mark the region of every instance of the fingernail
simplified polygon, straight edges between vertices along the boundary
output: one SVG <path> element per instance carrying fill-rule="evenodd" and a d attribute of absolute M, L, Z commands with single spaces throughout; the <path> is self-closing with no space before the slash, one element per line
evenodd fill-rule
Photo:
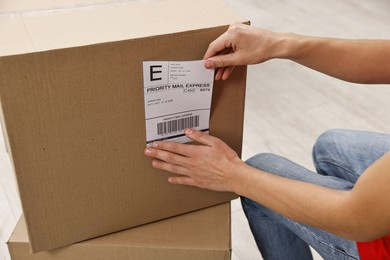
<path fill-rule="evenodd" d="M 186 129 L 185 132 L 186 135 L 191 135 L 193 131 L 192 129 Z"/>
<path fill-rule="evenodd" d="M 153 160 L 152 162 L 152 166 L 155 167 L 159 166 L 158 165 L 158 161 L 157 160 Z"/>
<path fill-rule="evenodd" d="M 213 66 L 213 64 L 211 60 L 206 60 L 205 63 L 206 68 L 212 68 Z"/>
<path fill-rule="evenodd" d="M 152 145 L 153 148 L 158 148 L 158 145 L 155 141 Z"/>
<path fill-rule="evenodd" d="M 151 150 L 147 148 L 145 150 L 145 154 L 148 155 L 152 154 L 151 153 Z"/>

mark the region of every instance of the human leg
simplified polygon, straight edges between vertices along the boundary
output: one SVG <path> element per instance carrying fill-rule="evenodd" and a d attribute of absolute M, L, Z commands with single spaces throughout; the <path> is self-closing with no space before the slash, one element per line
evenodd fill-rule
<path fill-rule="evenodd" d="M 355 183 L 358 178 L 364 170 L 388 151 L 390 150 L 390 135 L 381 133 L 362 131 L 336 129 L 332 129 L 325 132 L 318 138 L 313 148 L 313 159 L 317 172 L 323 175 L 335 176 L 349 181 Z"/>
<path fill-rule="evenodd" d="M 344 239 L 315 228 L 305 225 L 284 217 L 248 198 L 242 197 L 242 205 L 258 247 L 265 259 L 277 260 L 278 259 L 312 259 L 311 253 L 308 245 L 312 246 L 320 255 L 326 259 L 359 259 L 355 242 Z M 247 160 L 248 164 L 254 167 L 283 177 L 312 183 L 335 189 L 348 190 L 353 187 L 353 183 L 347 181 L 342 179 L 330 176 L 323 176 L 310 171 L 284 158 L 270 154 L 259 154 Z"/>

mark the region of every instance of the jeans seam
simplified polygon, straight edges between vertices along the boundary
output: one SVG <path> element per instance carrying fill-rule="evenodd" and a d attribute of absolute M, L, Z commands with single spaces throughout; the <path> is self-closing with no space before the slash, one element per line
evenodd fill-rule
<path fill-rule="evenodd" d="M 331 160 L 323 159 L 317 159 L 316 162 L 316 164 L 322 163 L 326 163 L 331 164 L 337 167 L 339 167 L 352 174 L 359 175 L 356 172 L 344 165 L 339 164 Z"/>
<path fill-rule="evenodd" d="M 350 255 L 344 251 L 340 250 L 336 248 L 335 248 L 329 244 L 322 240 L 313 232 L 309 229 L 304 226 L 300 225 L 297 226 L 305 230 L 305 232 L 309 233 L 314 237 L 316 241 L 325 245 L 329 248 L 337 252 L 338 253 L 343 255 L 349 258 L 349 259 L 353 259 L 358 260 L 358 258 L 356 258 Z"/>

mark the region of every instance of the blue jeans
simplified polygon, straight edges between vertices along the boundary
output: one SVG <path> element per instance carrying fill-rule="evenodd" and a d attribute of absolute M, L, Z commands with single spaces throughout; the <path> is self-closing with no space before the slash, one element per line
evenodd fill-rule
<path fill-rule="evenodd" d="M 383 155 L 390 150 L 390 135 L 386 134 L 358 131 L 343 130 L 328 130 L 319 137 L 313 148 L 313 158 L 317 173 L 313 172 L 284 158 L 271 154 L 259 154 L 247 160 L 247 164 L 270 173 L 288 178 L 311 183 L 339 190 L 350 190 L 364 170 Z M 351 241 L 310 226 L 302 224 L 282 216 L 256 202 L 241 196 L 242 205 L 258 247 L 264 259 L 276 260 L 280 259 L 297 260 L 313 259 L 309 246 L 313 248 L 325 259 L 360 259 L 355 241 Z"/>

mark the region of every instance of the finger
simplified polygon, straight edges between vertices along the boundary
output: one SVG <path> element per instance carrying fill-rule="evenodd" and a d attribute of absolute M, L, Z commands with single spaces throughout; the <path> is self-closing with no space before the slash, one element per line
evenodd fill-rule
<path fill-rule="evenodd" d="M 215 80 L 221 80 L 224 72 L 224 68 L 218 68 L 216 71 L 215 76 Z"/>
<path fill-rule="evenodd" d="M 231 45 L 227 44 L 227 33 L 225 32 L 215 40 L 212 42 L 210 44 L 203 58 L 204 60 L 208 60 L 207 59 L 214 56 L 227 48 L 231 47 L 229 46 Z"/>
<path fill-rule="evenodd" d="M 214 68 L 225 67 L 224 60 L 224 56 L 227 54 L 232 53 L 234 52 L 232 48 L 230 47 L 228 48 L 226 48 L 219 52 L 214 56 L 206 59 L 204 63 L 205 67 L 209 69 Z"/>
<path fill-rule="evenodd" d="M 170 163 L 155 159 L 152 162 L 152 166 L 157 169 L 163 170 L 169 172 L 176 174 L 187 176 L 189 175 L 189 169 L 183 166 Z"/>
<path fill-rule="evenodd" d="M 199 187 L 197 183 L 192 178 L 188 177 L 169 177 L 168 180 L 170 183 L 175 184 L 186 185 Z"/>
<path fill-rule="evenodd" d="M 165 162 L 177 165 L 181 165 L 183 166 L 187 165 L 187 157 L 174 153 L 171 152 L 158 149 L 151 148 L 147 148 L 144 150 L 144 154 L 149 157 L 155 158 L 162 161 L 166 161 Z"/>
<path fill-rule="evenodd" d="M 184 144 L 176 142 L 164 141 L 157 141 L 152 144 L 152 148 L 153 148 L 166 151 L 177 154 L 186 156 L 188 157 L 191 153 L 192 149 L 193 151 L 194 147 L 188 144 Z"/>
<path fill-rule="evenodd" d="M 217 55 L 209 58 L 205 61 L 205 64 L 206 68 L 217 68 L 231 66 L 238 65 L 242 65 L 237 59 L 237 54 L 234 52 L 225 54 L 221 55 Z"/>
<path fill-rule="evenodd" d="M 230 76 L 232 73 L 234 69 L 234 66 L 228 66 L 230 67 L 226 67 L 223 72 L 222 79 L 223 80 L 227 80 Z"/>
<path fill-rule="evenodd" d="M 185 132 L 186 136 L 193 140 L 205 145 L 209 146 L 213 146 L 219 139 L 215 137 L 209 135 L 200 131 L 193 129 L 188 129 L 190 128 L 186 129 L 185 128 Z"/>

